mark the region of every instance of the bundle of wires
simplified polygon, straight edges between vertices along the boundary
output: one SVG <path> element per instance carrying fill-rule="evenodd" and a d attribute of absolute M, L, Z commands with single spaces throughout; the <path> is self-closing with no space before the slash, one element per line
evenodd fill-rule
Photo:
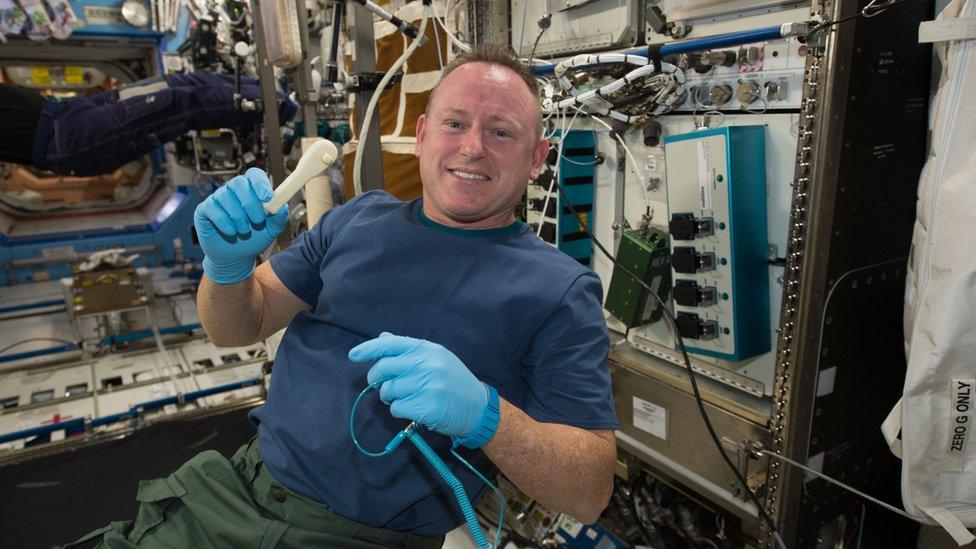
<path fill-rule="evenodd" d="M 555 66 L 554 72 L 558 85 L 571 96 L 553 105 L 559 109 L 583 105 L 592 113 L 603 115 L 625 123 L 635 123 L 641 120 L 669 112 L 682 103 L 686 97 L 684 72 L 673 64 L 662 62 L 659 68 L 649 62 L 648 58 L 636 55 L 615 53 L 594 55 L 582 54 L 561 62 Z M 611 82 L 594 89 L 581 92 L 566 74 L 571 69 L 608 63 L 618 63 L 637 67 Z"/>

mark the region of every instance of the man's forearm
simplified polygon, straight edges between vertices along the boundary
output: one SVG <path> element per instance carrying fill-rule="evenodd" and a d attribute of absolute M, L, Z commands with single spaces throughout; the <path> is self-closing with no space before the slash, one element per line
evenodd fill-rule
<path fill-rule="evenodd" d="M 501 398 L 501 419 L 494 437 L 484 448 L 485 453 L 505 475 L 527 494 L 554 511 L 564 512 L 585 523 L 594 523 L 607 504 L 612 491 L 616 452 L 612 431 L 598 433 L 560 424 L 538 422 L 513 405 Z"/>
<path fill-rule="evenodd" d="M 226 285 L 216 284 L 204 275 L 198 290 L 197 298 L 198 310 L 202 325 L 209 338 L 214 344 L 225 347 L 250 345 L 261 338 L 262 322 L 264 307 L 261 285 L 251 276 L 239 283 Z"/>

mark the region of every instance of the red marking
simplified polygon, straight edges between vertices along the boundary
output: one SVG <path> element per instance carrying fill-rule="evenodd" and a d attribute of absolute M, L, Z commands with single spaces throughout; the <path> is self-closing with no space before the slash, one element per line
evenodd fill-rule
<path fill-rule="evenodd" d="M 51 420 L 47 420 L 40 422 L 43 424 L 57 424 L 64 420 L 70 419 L 74 416 L 72 415 L 61 416 L 59 413 L 55 413 Z"/>

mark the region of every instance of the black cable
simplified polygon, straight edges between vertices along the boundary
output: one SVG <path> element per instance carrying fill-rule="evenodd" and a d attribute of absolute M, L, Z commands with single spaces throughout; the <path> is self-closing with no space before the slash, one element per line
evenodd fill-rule
<path fill-rule="evenodd" d="M 625 482 L 615 475 L 614 480 L 614 488 L 611 495 L 611 501 L 624 521 L 630 521 L 637 526 L 637 534 L 642 544 L 647 546 L 651 546 L 651 537 L 635 512 L 631 510 L 631 506 L 625 499 L 622 492 L 625 490 L 622 487 Z"/>
<path fill-rule="evenodd" d="M 662 309 L 670 327 L 674 335 L 675 341 L 682 355 L 698 408 L 707 430 L 721 456 L 756 507 L 759 514 L 770 530 L 772 535 L 778 537 L 778 530 L 774 522 L 749 485 L 725 450 L 708 416 L 697 382 L 697 376 L 692 366 L 684 344 L 683 339 L 677 328 L 675 317 L 664 301 L 644 280 L 618 261 L 599 241 L 586 225 L 581 222 L 580 227 L 589 237 L 597 247 L 615 266 L 620 269 L 646 290 L 658 303 Z M 556 186 L 563 201 L 575 217 L 580 221 L 580 216 L 566 196 L 561 186 L 554 180 Z"/>
<path fill-rule="evenodd" d="M 339 42 L 343 17 L 344 2 L 335 2 L 333 5 L 333 16 L 331 26 L 329 60 L 323 60 L 323 65 L 326 69 L 323 75 L 322 84 L 330 84 L 338 82 L 338 62 Z"/>
<path fill-rule="evenodd" d="M 548 28 L 548 26 L 543 26 L 540 30 L 535 39 L 532 47 L 530 53 L 528 60 L 528 63 L 531 67 L 532 63 L 532 59 L 536 57 L 535 56 L 536 49 L 541 38 Z"/>
<path fill-rule="evenodd" d="M 846 22 L 860 18 L 865 16 L 860 9 L 854 15 L 833 21 L 825 21 L 815 26 L 805 35 L 798 40 L 802 43 L 806 43 L 818 33 L 830 28 L 831 27 Z M 869 17 L 873 17 L 883 13 L 895 5 L 908 1 L 909 0 L 895 0 Z M 925 3 L 932 3 L 925 0 L 921 0 Z"/>
<path fill-rule="evenodd" d="M 642 518 L 638 507 L 637 494 L 646 474 L 642 470 L 633 480 L 630 486 L 630 507 L 635 521 L 650 547 L 664 547 L 664 541 L 659 533 L 653 524 L 646 524 Z"/>

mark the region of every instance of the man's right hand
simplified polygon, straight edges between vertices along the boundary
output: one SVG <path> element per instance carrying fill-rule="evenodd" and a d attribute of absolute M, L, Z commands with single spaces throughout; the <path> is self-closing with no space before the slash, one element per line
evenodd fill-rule
<path fill-rule="evenodd" d="M 194 215 L 195 228 L 201 245 L 205 253 L 203 268 L 208 277 L 217 284 L 235 284 L 250 277 L 255 267 L 255 257 L 271 245 L 287 224 L 288 212 L 287 203 L 276 214 L 266 214 L 263 203 L 271 200 L 273 194 L 270 182 L 265 172 L 256 168 L 250 168 L 244 175 L 233 178 L 197 206 Z"/>

